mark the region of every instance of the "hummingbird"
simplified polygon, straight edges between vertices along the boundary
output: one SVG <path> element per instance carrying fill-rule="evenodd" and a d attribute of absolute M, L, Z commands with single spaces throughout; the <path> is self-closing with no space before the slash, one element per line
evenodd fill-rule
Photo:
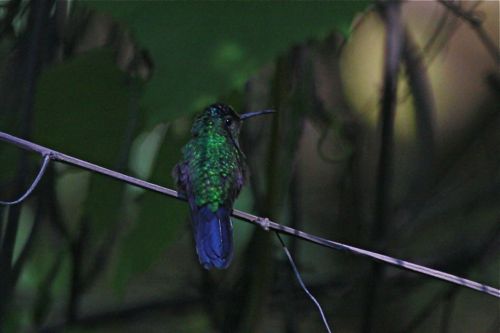
<path fill-rule="evenodd" d="M 206 269 L 224 269 L 228 267 L 233 257 L 233 241 L 231 215 L 234 202 L 245 183 L 247 172 L 246 157 L 240 148 L 239 139 L 241 125 L 244 120 L 257 116 L 274 112 L 274 110 L 264 110 L 240 114 L 236 113 L 231 106 L 219 102 L 206 107 L 194 121 L 191 131 L 192 137 L 182 149 L 182 160 L 174 167 L 173 175 L 180 193 L 188 200 L 196 248 L 200 264 Z"/>

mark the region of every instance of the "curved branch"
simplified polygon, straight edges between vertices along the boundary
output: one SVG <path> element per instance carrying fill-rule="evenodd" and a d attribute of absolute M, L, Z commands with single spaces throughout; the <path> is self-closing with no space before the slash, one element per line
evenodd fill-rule
<path fill-rule="evenodd" d="M 33 182 L 26 192 L 19 198 L 17 200 L 11 201 L 0 201 L 0 205 L 14 205 L 20 203 L 26 199 L 35 189 L 39 183 L 46 171 L 48 166 L 51 159 L 50 155 L 45 153 L 42 165 L 38 173 Z"/>
<path fill-rule="evenodd" d="M 325 239 L 287 226 L 281 225 L 266 218 L 259 217 L 239 210 L 233 210 L 232 216 L 249 223 L 255 224 L 267 231 L 272 230 L 308 241 L 322 246 L 356 255 L 370 258 L 376 261 L 385 263 L 397 267 L 401 269 L 408 270 L 474 290 L 500 298 L 500 290 L 496 288 L 470 280 L 396 258 L 337 242 Z M 76 158 L 36 144 L 2 132 L 0 132 L 0 141 L 11 143 L 23 149 L 30 151 L 39 153 L 46 157 L 47 155 L 52 160 L 61 162 L 104 175 L 108 177 L 116 179 L 138 187 L 165 195 L 184 201 L 186 199 L 176 191 L 159 185 L 135 178 Z"/>
<path fill-rule="evenodd" d="M 471 10 L 467 11 L 460 7 L 461 6 L 453 2 L 445 0 L 438 0 L 439 3 L 445 7 L 456 16 L 468 23 L 481 41 L 491 56 L 494 60 L 497 65 L 500 61 L 500 50 L 496 44 L 488 34 L 485 30 L 482 24 L 482 20 Z"/>

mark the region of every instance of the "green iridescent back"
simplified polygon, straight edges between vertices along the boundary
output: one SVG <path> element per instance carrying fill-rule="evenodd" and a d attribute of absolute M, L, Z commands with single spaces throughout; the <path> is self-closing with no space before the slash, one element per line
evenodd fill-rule
<path fill-rule="evenodd" d="M 229 106 L 221 103 L 217 103 L 207 107 L 196 119 L 192 128 L 192 137 L 182 150 L 183 157 L 173 170 L 173 175 L 177 182 L 179 193 L 185 197 L 189 204 L 197 255 L 202 266 L 207 269 L 224 269 L 228 267 L 233 257 L 233 232 L 232 223 L 230 218 L 234 201 L 238 195 L 244 183 L 246 170 L 245 157 L 240 148 L 238 141 L 242 121 L 252 117 L 273 112 L 269 110 L 245 113 L 240 116 Z"/>
<path fill-rule="evenodd" d="M 231 109 L 226 112 L 218 108 L 208 108 L 196 120 L 192 129 L 193 137 L 183 149 L 183 160 L 180 166 L 180 185 L 191 186 L 183 189 L 190 196 L 194 196 L 196 205 L 200 207 L 207 205 L 213 213 L 221 206 L 230 207 L 239 193 L 244 183 L 245 169 L 244 155 L 240 152 L 238 141 L 240 122 L 239 118 Z"/>

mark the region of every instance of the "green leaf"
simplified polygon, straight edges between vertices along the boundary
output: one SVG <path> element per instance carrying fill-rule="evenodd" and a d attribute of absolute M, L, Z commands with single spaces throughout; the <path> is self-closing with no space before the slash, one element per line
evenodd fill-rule
<path fill-rule="evenodd" d="M 241 88 L 248 78 L 259 68 L 269 62 L 293 44 L 310 38 L 323 37 L 336 28 L 345 32 L 356 12 L 365 9 L 370 1 L 281 2 L 193 2 L 127 1 L 82 1 L 83 4 L 109 14 L 128 25 L 141 46 L 151 52 L 155 66 L 155 72 L 145 91 L 143 98 L 144 106 L 149 110 L 148 123 L 154 124 L 160 121 L 172 119 L 184 113 L 190 113 L 197 110 L 233 89 Z"/>
<path fill-rule="evenodd" d="M 123 195 L 125 187 L 124 183 L 99 175 L 94 174 L 91 179 L 88 193 L 85 204 L 86 216 L 89 217 L 92 225 L 91 231 L 93 234 L 100 235 L 110 226 L 116 223 L 120 223 L 119 219 L 121 216 L 121 206 L 123 203 Z"/>
<path fill-rule="evenodd" d="M 110 50 L 100 49 L 79 56 L 72 60 L 50 68 L 42 73 L 37 87 L 34 137 L 35 142 L 96 163 L 109 166 L 116 163 L 124 137 L 129 114 L 128 110 L 129 92 L 126 82 L 126 75 L 115 67 Z"/>
<path fill-rule="evenodd" d="M 140 199 L 140 209 L 135 224 L 122 242 L 113 283 L 116 291 L 122 293 L 130 279 L 148 269 L 159 257 L 176 237 L 179 227 L 185 224 L 188 213 L 186 203 L 152 192 L 145 192 Z M 171 175 L 171 170 L 180 158 L 180 148 L 186 141 L 189 134 L 188 127 L 180 130 L 183 119 L 171 125 L 161 145 L 150 181 L 170 187 L 174 186 Z"/>

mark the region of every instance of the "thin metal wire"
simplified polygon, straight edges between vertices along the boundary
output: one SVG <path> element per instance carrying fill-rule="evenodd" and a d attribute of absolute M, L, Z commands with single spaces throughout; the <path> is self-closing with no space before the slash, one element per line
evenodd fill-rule
<path fill-rule="evenodd" d="M 382 254 L 377 253 L 341 243 L 329 240 L 313 235 L 273 222 L 266 218 L 261 217 L 241 211 L 233 210 L 232 216 L 252 224 L 257 225 L 266 230 L 270 229 L 281 233 L 296 237 L 322 246 L 369 258 L 392 265 L 401 269 L 408 270 L 484 293 L 495 297 L 500 298 L 500 290 L 496 288 L 440 271 Z M 11 143 L 23 149 L 39 153 L 46 158 L 48 155 L 51 160 L 61 162 L 104 175 L 144 189 L 163 194 L 181 200 L 186 199 L 176 191 L 159 185 L 135 178 L 76 158 L 2 132 L 0 132 L 0 141 Z"/>
<path fill-rule="evenodd" d="M 46 170 L 49 164 L 51 159 L 48 153 L 44 157 L 42 165 L 38 173 L 33 182 L 26 192 L 19 198 L 13 201 L 0 201 L 0 205 L 7 205 L 5 206 L 14 205 L 20 203 L 26 199 L 35 189 L 39 183 L 45 173 Z"/>
<path fill-rule="evenodd" d="M 415 272 L 444 281 L 448 282 L 500 298 L 500 290 L 496 288 L 454 275 L 399 259 L 386 255 L 366 250 L 349 245 L 329 240 L 313 235 L 273 222 L 268 219 L 259 217 L 248 213 L 234 210 L 233 216 L 244 220 L 251 223 L 260 225 L 265 231 L 269 229 L 300 238 L 322 246 L 341 251 L 347 252 L 356 255 L 366 257 L 389 264 L 398 268 Z"/>
<path fill-rule="evenodd" d="M 312 294 L 308 289 L 303 281 L 294 261 L 289 251 L 281 237 L 277 231 L 275 233 L 280 242 L 285 253 L 292 268 L 296 278 L 302 288 L 309 297 L 317 307 L 320 314 L 325 327 L 328 333 L 332 333 L 332 330 L 329 325 L 327 319 L 321 306 L 319 302 Z"/>

